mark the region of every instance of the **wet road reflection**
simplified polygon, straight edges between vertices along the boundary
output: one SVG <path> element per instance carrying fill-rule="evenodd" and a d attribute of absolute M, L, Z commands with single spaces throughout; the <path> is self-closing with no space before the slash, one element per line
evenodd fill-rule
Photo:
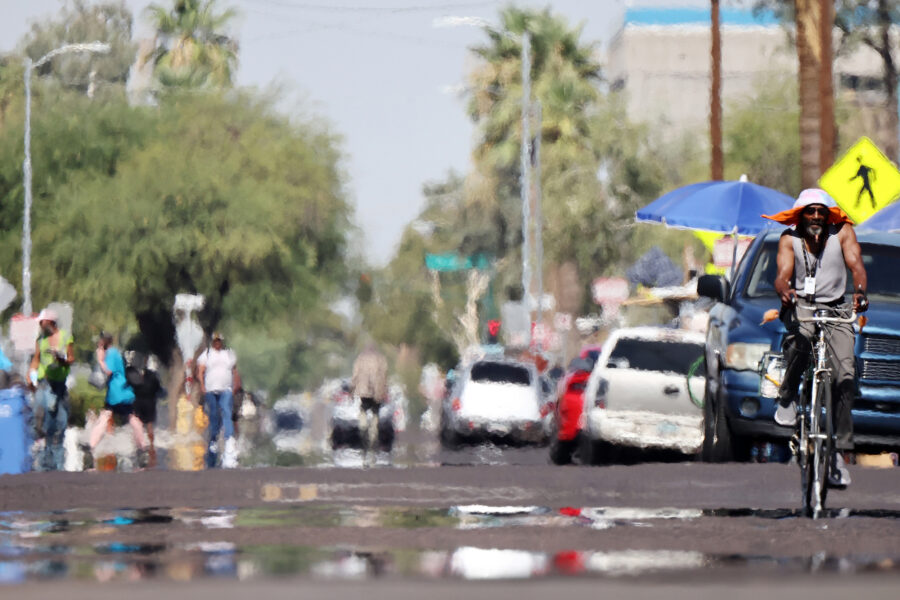
<path fill-rule="evenodd" d="M 461 530 L 502 527 L 558 528 L 563 527 L 645 527 L 661 521 L 735 518 L 802 519 L 798 511 L 737 509 L 647 509 L 620 507 L 564 507 L 463 505 L 439 508 L 418 508 L 306 504 L 206 510 L 184 508 L 107 511 L 78 510 L 46 513 L 13 512 L 0 514 L 0 582 L 7 584 L 34 580 L 65 579 L 104 581 L 155 578 L 183 581 L 207 577 L 223 577 L 241 580 L 283 576 L 334 579 L 363 579 L 391 576 L 473 579 L 525 579 L 567 575 L 622 576 L 715 569 L 772 570 L 796 573 L 815 572 L 866 573 L 876 571 L 900 571 L 900 555 L 839 556 L 820 553 L 807 556 L 735 555 L 669 550 L 642 550 L 541 552 L 514 548 L 490 548 L 466 545 L 451 549 L 383 549 L 342 545 L 239 544 L 215 539 L 216 530 L 300 527 L 325 528 L 335 527 L 407 529 L 438 528 Z M 831 516 L 836 519 L 900 519 L 900 511 L 837 510 Z M 198 540 L 164 544 L 159 533 L 188 527 Z"/>
<path fill-rule="evenodd" d="M 25 558 L 0 555 L 0 583 L 10 584 L 51 579 L 68 579 L 93 581 L 132 580 L 153 578 L 183 581 L 212 577 L 248 580 L 275 577 L 308 577 L 330 579 L 366 579 L 390 576 L 463 579 L 468 580 L 501 579 L 531 579 L 554 576 L 586 575 L 616 577 L 735 568 L 795 573 L 814 572 L 864 573 L 875 572 L 900 572 L 900 558 L 887 556 L 843 557 L 820 554 L 803 557 L 785 556 L 713 555 L 690 551 L 568 551 L 553 553 L 465 546 L 449 551 L 410 549 L 392 549 L 378 550 L 342 547 L 333 548 L 276 545 L 244 546 L 221 542 L 191 544 L 181 547 L 147 544 L 109 544 L 86 548 L 71 548 L 62 556 Z"/>

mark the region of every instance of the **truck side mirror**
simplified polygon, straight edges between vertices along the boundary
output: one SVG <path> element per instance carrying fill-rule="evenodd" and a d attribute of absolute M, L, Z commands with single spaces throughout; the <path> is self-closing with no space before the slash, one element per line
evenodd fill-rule
<path fill-rule="evenodd" d="M 729 283 L 724 277 L 716 275 L 703 275 L 698 279 L 697 288 L 698 295 L 711 298 L 719 302 L 725 302 L 729 292 Z"/>

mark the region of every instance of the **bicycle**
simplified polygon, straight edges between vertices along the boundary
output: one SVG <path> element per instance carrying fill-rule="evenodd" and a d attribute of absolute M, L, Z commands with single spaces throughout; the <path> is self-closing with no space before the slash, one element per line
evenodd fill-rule
<path fill-rule="evenodd" d="M 797 304 L 797 307 L 812 312 L 812 316 L 807 317 L 797 316 L 799 322 L 813 323 L 815 327 L 812 362 L 803 374 L 796 430 L 791 440 L 791 446 L 801 471 L 802 508 L 807 517 L 818 518 L 824 511 L 829 486 L 828 471 L 835 463 L 834 435 L 832 415 L 832 390 L 831 369 L 827 366 L 828 356 L 826 333 L 828 324 L 852 324 L 858 319 L 854 309 L 848 317 L 828 316 L 832 310 Z M 773 373 L 784 375 L 784 356 L 777 354 L 770 354 L 762 360 L 761 394 L 775 398 L 781 382 L 773 377 Z M 762 389 L 767 386 L 767 393 Z"/>
<path fill-rule="evenodd" d="M 371 399 L 361 399 L 359 427 L 360 433 L 360 441 L 363 457 L 363 466 L 372 466 L 376 463 L 379 446 L 379 412 L 380 406 Z"/>

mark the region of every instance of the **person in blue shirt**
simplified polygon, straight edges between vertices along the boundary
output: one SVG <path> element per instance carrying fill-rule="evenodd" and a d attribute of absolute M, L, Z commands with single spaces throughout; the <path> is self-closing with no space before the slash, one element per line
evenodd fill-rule
<path fill-rule="evenodd" d="M 0 370 L 5 372 L 10 373 L 12 369 L 12 364 L 10 360 L 6 356 L 3 351 L 2 346 L 0 346 Z"/>
<path fill-rule="evenodd" d="M 105 434 L 114 413 L 123 418 L 127 418 L 134 435 L 134 441 L 140 452 L 145 451 L 145 443 L 142 423 L 134 412 L 134 406 L 135 394 L 125 377 L 125 364 L 121 352 L 112 344 L 113 340 L 112 335 L 108 333 L 101 333 L 96 350 L 96 357 L 99 367 L 107 377 L 106 396 L 104 407 L 90 434 L 90 448 L 93 456 L 95 449 Z"/>

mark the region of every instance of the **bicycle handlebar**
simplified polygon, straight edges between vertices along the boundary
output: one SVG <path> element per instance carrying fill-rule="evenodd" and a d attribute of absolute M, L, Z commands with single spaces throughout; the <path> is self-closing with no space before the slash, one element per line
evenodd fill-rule
<path fill-rule="evenodd" d="M 809 317 L 801 317 L 798 313 L 796 316 L 797 321 L 802 322 L 825 323 L 840 323 L 851 324 L 855 322 L 857 318 L 857 314 L 854 308 L 849 317 L 824 317 L 813 315 Z M 812 311 L 818 310 L 817 307 L 810 305 L 803 305 L 798 303 L 796 308 L 801 308 Z"/>

